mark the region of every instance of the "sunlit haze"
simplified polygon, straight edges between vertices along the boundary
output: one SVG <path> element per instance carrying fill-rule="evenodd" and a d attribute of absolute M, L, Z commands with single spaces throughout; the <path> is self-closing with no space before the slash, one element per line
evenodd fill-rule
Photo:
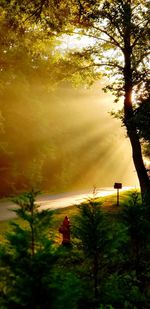
<path fill-rule="evenodd" d="M 32 80 L 30 86 L 21 80 L 17 80 L 12 86 L 11 84 L 1 98 L 1 106 L 3 122 L 3 128 L 1 131 L 1 190 L 2 194 L 15 190 L 28 188 L 35 185 L 39 188 L 51 192 L 61 192 L 95 187 L 113 186 L 114 182 L 122 182 L 124 186 L 138 186 L 138 182 L 135 169 L 132 163 L 131 148 L 124 129 L 119 121 L 111 117 L 109 113 L 113 107 L 113 99 L 111 95 L 107 95 L 103 93 L 99 84 L 93 87 L 89 90 L 83 88 L 75 89 L 67 83 L 56 89 L 46 91 L 38 80 Z"/>

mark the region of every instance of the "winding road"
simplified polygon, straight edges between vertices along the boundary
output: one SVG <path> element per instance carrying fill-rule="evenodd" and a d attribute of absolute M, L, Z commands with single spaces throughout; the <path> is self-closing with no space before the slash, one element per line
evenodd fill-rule
<path fill-rule="evenodd" d="M 76 192 L 64 193 L 52 195 L 48 194 L 40 195 L 37 199 L 37 204 L 41 205 L 40 206 L 40 209 L 57 209 L 80 204 L 88 198 L 93 197 L 93 192 L 91 191 L 79 191 L 81 192 Z M 0 201 L 0 221 L 3 221 L 15 218 L 17 216 L 16 215 L 12 210 L 17 207 L 13 202 L 9 201 Z M 116 190 L 111 187 L 106 187 L 102 188 L 97 188 L 94 197 L 98 197 L 107 196 L 116 193 Z M 122 191 L 129 190 L 127 189 L 132 189 L 132 187 L 123 187 Z"/>

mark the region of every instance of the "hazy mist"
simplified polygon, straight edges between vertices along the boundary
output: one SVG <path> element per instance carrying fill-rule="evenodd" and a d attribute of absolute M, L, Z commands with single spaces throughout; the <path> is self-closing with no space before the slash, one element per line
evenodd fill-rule
<path fill-rule="evenodd" d="M 0 95 L 1 124 L 0 163 L 1 176 L 0 181 L 0 191 L 1 195 L 5 195 L 34 187 L 51 192 L 58 192 L 96 187 L 113 186 L 114 181 L 121 182 L 125 185 L 137 186 L 138 182 L 135 170 L 132 162 L 130 145 L 125 132 L 121 125 L 120 121 L 112 118 L 108 112 L 113 108 L 112 97 L 103 93 L 98 85 L 89 90 L 84 89 L 74 89 L 67 83 L 60 86 L 56 89 L 52 89 L 44 86 L 44 79 L 42 83 L 40 78 L 31 78 L 28 83 L 23 76 L 19 76 L 14 82 L 8 83 L 5 90 Z"/>

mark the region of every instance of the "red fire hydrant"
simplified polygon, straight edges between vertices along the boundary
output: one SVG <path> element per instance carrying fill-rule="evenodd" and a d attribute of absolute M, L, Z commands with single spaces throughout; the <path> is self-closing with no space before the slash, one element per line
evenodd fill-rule
<path fill-rule="evenodd" d="M 71 244 L 70 243 L 70 222 L 67 216 L 66 215 L 61 226 L 59 227 L 59 231 L 63 236 L 62 244 L 65 245 Z"/>

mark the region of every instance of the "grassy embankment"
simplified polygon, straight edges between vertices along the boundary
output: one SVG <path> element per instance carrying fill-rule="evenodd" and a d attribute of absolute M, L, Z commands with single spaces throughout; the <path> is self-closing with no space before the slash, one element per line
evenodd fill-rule
<path fill-rule="evenodd" d="M 71 206 L 55 210 L 54 212 L 52 226 L 52 231 L 55 236 L 56 242 L 61 242 L 61 235 L 59 234 L 58 229 L 63 220 L 66 215 L 69 217 L 71 223 L 72 223 L 75 216 L 78 212 L 79 211 L 78 206 L 74 205 L 76 206 Z M 124 191 L 120 193 L 120 204 L 119 209 L 116 205 L 116 194 L 110 195 L 105 197 L 97 198 L 102 204 L 102 209 L 110 214 L 114 215 L 113 214 L 118 212 L 121 206 L 128 198 L 132 191 L 131 190 L 129 191 Z M 12 219 L 14 220 L 2 221 L 0 223 L 0 242 L 3 242 L 5 238 L 5 233 L 11 230 L 11 227 L 10 222 L 14 221 L 18 223 L 20 222 L 21 225 L 25 223 L 19 219 Z"/>

